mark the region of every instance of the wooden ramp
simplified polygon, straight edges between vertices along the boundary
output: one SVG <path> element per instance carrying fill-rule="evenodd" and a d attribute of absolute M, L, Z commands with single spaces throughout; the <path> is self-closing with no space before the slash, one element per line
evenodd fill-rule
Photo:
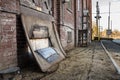
<path fill-rule="evenodd" d="M 37 11 L 32 9 L 27 8 L 23 6 L 21 6 L 21 14 L 22 12 L 21 17 L 23 26 L 27 40 L 30 50 L 34 56 L 39 66 L 43 72 L 49 72 L 53 70 L 52 67 L 54 67 L 54 65 L 58 63 L 65 58 L 66 53 L 64 51 L 61 45 L 61 43 L 59 39 L 55 24 L 52 22 L 54 21 L 53 17 L 49 15 L 42 12 Z M 38 54 L 38 52 L 33 48 L 32 44 L 33 44 L 31 40 L 31 31 L 34 25 L 36 25 L 44 27 L 44 26 L 48 28 L 48 32 L 49 42 L 50 42 L 52 46 L 48 46 L 52 48 L 51 49 L 55 50 L 57 55 L 58 55 L 56 59 L 50 62 L 45 59 L 44 56 Z M 40 44 L 35 45 L 37 46 L 37 49 L 39 49 L 39 45 L 42 45 Z M 49 53 L 47 50 L 47 53 L 43 54 L 44 55 L 49 54 Z M 51 54 L 47 57 L 51 57 L 52 59 L 51 55 L 52 56 L 51 53 L 50 53 Z M 39 31 L 38 33 L 36 36 L 40 36 L 38 34 L 39 34 Z M 38 42 L 41 38 L 39 37 L 38 40 L 39 38 Z M 42 35 L 44 32 L 43 30 L 43 32 Z M 45 34 L 47 34 L 46 32 Z M 44 44 L 46 44 L 45 42 Z M 40 50 L 42 50 L 41 48 Z"/>

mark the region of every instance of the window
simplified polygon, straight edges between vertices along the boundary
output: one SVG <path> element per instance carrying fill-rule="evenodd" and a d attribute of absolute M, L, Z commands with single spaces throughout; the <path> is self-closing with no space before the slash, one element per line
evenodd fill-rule
<path fill-rule="evenodd" d="M 43 12 L 44 12 L 51 15 L 52 13 L 52 0 L 44 0 L 42 4 L 42 6 Z"/>
<path fill-rule="evenodd" d="M 36 1 L 32 0 L 33 3 L 36 3 L 34 2 Z"/>
<path fill-rule="evenodd" d="M 68 3 L 68 9 L 72 10 L 72 0 L 70 0 Z"/>
<path fill-rule="evenodd" d="M 67 41 L 68 43 L 72 42 L 72 32 L 68 31 L 67 34 L 68 38 Z"/>

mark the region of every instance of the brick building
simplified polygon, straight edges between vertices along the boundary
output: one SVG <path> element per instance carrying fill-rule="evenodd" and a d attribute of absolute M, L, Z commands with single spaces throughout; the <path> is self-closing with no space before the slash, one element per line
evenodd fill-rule
<path fill-rule="evenodd" d="M 85 44 L 89 44 L 91 40 L 91 28 L 92 20 L 91 15 L 92 17 L 91 10 L 91 0 L 0 0 L 0 41 L 0 70 L 19 65 L 19 66 L 23 66 L 23 64 L 26 64 L 29 60 L 30 59 L 26 58 L 28 55 L 28 47 L 27 42 L 23 28 L 20 15 L 21 13 L 21 6 L 27 7 L 28 8 L 33 9 L 39 12 L 44 12 L 42 13 L 46 14 L 50 15 L 54 17 L 54 22 L 57 27 L 58 32 L 62 45 L 63 49 L 67 51 L 77 46 L 83 45 L 84 41 L 84 37 L 86 40 Z M 87 15 L 84 15 L 86 11 Z"/>
<path fill-rule="evenodd" d="M 62 45 L 64 48 L 64 50 L 68 50 L 74 48 L 75 39 L 73 38 L 75 38 L 74 35 L 75 31 L 74 33 L 75 27 L 74 28 L 75 24 L 75 14 L 74 16 L 75 12 L 75 4 L 76 0 L 71 0 L 68 2 L 67 2 L 63 0 L 55 0 L 58 1 L 54 3 L 54 13 L 56 13 L 52 15 L 56 17 L 56 22 L 58 29 L 60 39 L 62 43 Z"/>
<path fill-rule="evenodd" d="M 92 19 L 91 16 L 92 18 L 91 10 L 92 12 L 91 7 L 92 7 L 91 3 L 91 0 L 68 0 L 68 3 L 67 0 L 62 0 L 64 1 L 60 0 L 54 0 L 53 11 L 53 15 L 55 19 L 57 24 L 58 30 L 62 44 L 64 48 L 64 50 L 68 50 L 74 48 L 76 46 L 84 46 L 88 45 L 91 41 L 91 36 L 88 35 L 91 35 L 91 23 Z M 86 15 L 84 15 L 84 11 L 85 13 L 86 11 L 90 13 L 86 13 Z M 83 27 L 85 26 L 86 28 Z"/>
<path fill-rule="evenodd" d="M 91 25 L 92 21 L 92 16 L 91 12 L 92 14 L 92 8 L 91 10 L 92 6 L 91 2 L 92 4 L 91 0 L 81 0 L 82 5 L 82 9 L 81 13 L 82 11 L 81 20 L 81 25 L 83 25 L 79 28 L 78 35 L 78 39 L 79 43 L 78 41 L 79 46 L 86 46 L 90 44 L 91 42 L 91 33 L 92 23 Z"/>
<path fill-rule="evenodd" d="M 17 22 L 16 17 L 17 13 L 18 15 L 19 9 L 19 5 L 18 1 L 14 0 L 0 0 L 0 70 L 5 69 L 11 67 L 17 66 L 17 39 L 16 34 L 17 36 L 16 31 L 17 27 L 16 24 L 16 20 Z"/>

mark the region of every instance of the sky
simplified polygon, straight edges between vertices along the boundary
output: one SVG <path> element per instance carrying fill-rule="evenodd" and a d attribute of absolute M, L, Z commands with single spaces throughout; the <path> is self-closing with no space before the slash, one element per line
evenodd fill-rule
<path fill-rule="evenodd" d="M 111 10 L 110 12 L 111 12 L 112 29 L 112 30 L 116 30 L 116 29 L 120 31 L 120 0 L 92 0 L 92 15 L 93 13 L 92 18 L 95 23 L 96 19 L 94 18 L 96 15 L 96 1 L 100 2 L 99 3 L 100 12 L 101 14 L 99 15 L 103 18 L 100 19 L 100 25 L 102 30 L 105 29 L 109 28 L 108 27 L 108 23 L 109 9 L 109 2 L 111 2 L 111 8 L 110 6 Z"/>

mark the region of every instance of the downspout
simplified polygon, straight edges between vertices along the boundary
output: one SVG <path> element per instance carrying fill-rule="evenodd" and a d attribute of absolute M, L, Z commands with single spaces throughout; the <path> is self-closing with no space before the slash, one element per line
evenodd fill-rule
<path fill-rule="evenodd" d="M 82 31 L 83 29 L 83 0 L 82 1 Z M 82 44 L 83 42 L 83 37 L 82 38 Z M 83 34 L 81 35 L 83 36 Z"/>
<path fill-rule="evenodd" d="M 62 15 L 61 19 L 62 23 L 62 27 L 64 24 L 64 6 L 65 2 L 64 5 L 62 1 L 61 3 L 63 4 L 61 6 L 62 10 L 62 14 L 60 15 Z M 60 23 L 61 25 L 61 22 Z"/>
<path fill-rule="evenodd" d="M 64 15 L 63 15 L 64 10 L 63 9 L 64 9 L 64 7 L 63 4 L 61 0 L 56 0 L 57 3 L 56 5 L 58 7 L 56 8 L 57 10 L 56 10 L 57 11 L 57 30 L 58 30 L 58 35 L 60 40 L 60 43 L 63 50 L 62 50 L 64 54 L 65 57 L 67 56 L 66 53 L 63 51 L 64 50 L 64 48 L 61 42 L 61 34 L 60 34 L 60 28 L 61 28 L 61 26 L 63 26 L 64 25 L 64 20 L 63 19 L 64 19 Z M 62 5 L 62 11 L 61 11 L 61 5 Z M 61 25 L 61 21 L 62 21 L 62 25 Z M 61 15 L 62 15 L 62 18 L 61 18 Z M 61 12 L 62 12 L 62 13 Z"/>
<path fill-rule="evenodd" d="M 59 37 L 60 39 L 60 13 L 61 15 L 60 8 L 60 0 L 56 0 L 57 4 L 56 2 L 56 8 L 57 6 L 56 10 L 57 20 L 57 28 Z"/>
<path fill-rule="evenodd" d="M 77 15 L 77 14 L 76 10 L 77 12 L 76 5 L 76 0 L 74 0 L 74 28 L 75 26 L 74 33 L 75 39 L 75 43 L 74 44 L 76 48 L 77 46 L 77 23 L 76 21 L 77 17 L 76 19 Z"/>
<path fill-rule="evenodd" d="M 54 5 L 55 1 L 56 0 L 52 0 L 52 16 L 54 17 L 55 16 L 54 13 L 55 13 L 54 9 L 55 5 L 54 7 L 55 3 Z"/>
<path fill-rule="evenodd" d="M 81 0 L 82 4 L 82 30 L 83 28 L 83 0 Z"/>
<path fill-rule="evenodd" d="M 91 30 L 91 41 L 92 39 L 92 0 L 90 0 L 90 20 L 91 24 L 90 22 Z"/>

